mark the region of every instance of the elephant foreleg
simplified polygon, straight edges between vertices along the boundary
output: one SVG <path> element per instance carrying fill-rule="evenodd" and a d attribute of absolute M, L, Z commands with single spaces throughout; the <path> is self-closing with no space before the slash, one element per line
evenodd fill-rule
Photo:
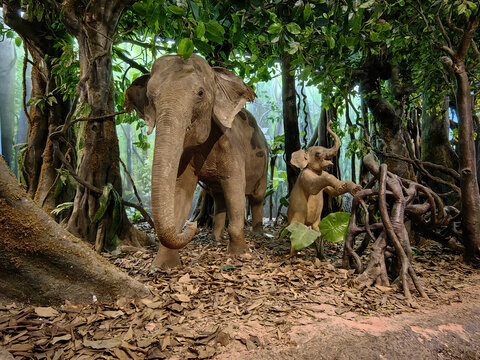
<path fill-rule="evenodd" d="M 195 175 L 192 167 L 188 166 L 178 179 L 177 179 L 175 189 L 175 222 L 177 233 L 180 233 L 186 221 L 192 202 L 194 193 L 198 180 L 197 176 Z M 179 254 L 179 250 L 171 249 L 167 248 L 160 243 L 159 244 L 159 249 L 153 263 L 154 267 L 165 268 L 180 266 L 181 262 Z"/>
<path fill-rule="evenodd" d="M 213 229 L 215 240 L 220 243 L 224 239 L 223 235 L 223 231 L 225 227 L 226 215 L 226 208 L 224 195 L 220 193 L 215 193 L 214 196 L 214 211 L 215 215 L 214 222 L 214 231 Z"/>
<path fill-rule="evenodd" d="M 245 199 L 245 178 L 243 174 L 239 174 L 241 179 L 231 179 L 222 182 L 222 187 L 224 194 L 227 210 L 228 208 L 229 218 L 228 233 L 230 237 L 230 242 L 228 248 L 228 252 L 235 254 L 239 254 L 244 253 L 247 249 L 247 245 L 244 236 L 244 225 Z"/>

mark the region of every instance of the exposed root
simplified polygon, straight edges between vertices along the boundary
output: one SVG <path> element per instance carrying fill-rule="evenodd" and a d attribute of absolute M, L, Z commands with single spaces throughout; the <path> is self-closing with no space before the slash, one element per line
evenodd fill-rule
<path fill-rule="evenodd" d="M 378 187 L 363 190 L 355 195 L 352 205 L 352 213 L 344 247 L 343 262 L 343 268 L 353 267 L 360 274 L 357 279 L 358 285 L 362 288 L 374 285 L 388 286 L 391 278 L 397 278 L 409 305 L 416 306 L 410 288 L 411 283 L 422 298 L 428 298 L 418 278 L 412 265 L 412 255 L 406 222 L 410 219 L 414 219 L 426 231 L 432 231 L 437 228 L 447 226 L 451 220 L 439 196 L 428 188 L 415 182 L 403 179 L 389 172 L 386 164 L 378 165 L 374 160 L 372 155 L 364 157 L 364 164 L 375 177 L 370 186 L 378 181 Z M 364 267 L 359 254 L 367 247 L 370 240 L 374 241 L 368 264 Z M 362 244 L 355 250 L 355 238 L 361 234 L 365 234 Z M 375 219 L 374 214 L 379 214 L 381 222 L 370 222 Z M 425 198 L 424 202 L 418 201 Z"/>

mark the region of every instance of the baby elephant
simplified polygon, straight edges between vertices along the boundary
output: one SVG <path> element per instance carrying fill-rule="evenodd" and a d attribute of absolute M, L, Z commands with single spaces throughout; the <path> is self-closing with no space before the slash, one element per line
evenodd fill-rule
<path fill-rule="evenodd" d="M 291 164 L 302 170 L 290 194 L 290 204 L 288 210 L 288 224 L 296 221 L 311 227 L 315 230 L 319 231 L 318 227 L 323 207 L 323 193 L 325 192 L 331 196 L 336 197 L 347 192 L 354 194 L 363 188 L 351 181 L 342 181 L 325 171 L 330 166 L 334 164 L 329 160 L 335 156 L 339 149 L 340 145 L 338 136 L 331 130 L 330 126 L 332 122 L 328 122 L 327 131 L 334 137 L 335 141 L 333 148 L 326 148 L 319 146 L 310 147 L 307 151 L 299 150 L 292 154 L 291 160 Z M 292 246 L 291 252 L 292 256 L 295 252 Z"/>

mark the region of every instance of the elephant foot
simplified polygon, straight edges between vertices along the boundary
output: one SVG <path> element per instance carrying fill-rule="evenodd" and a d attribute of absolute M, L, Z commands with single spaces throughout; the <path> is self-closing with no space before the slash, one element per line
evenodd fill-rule
<path fill-rule="evenodd" d="M 227 252 L 234 255 L 237 255 L 245 253 L 247 251 L 248 247 L 244 239 L 241 241 L 234 242 L 230 241 L 230 242 L 227 249 Z"/>
<path fill-rule="evenodd" d="M 169 251 L 159 251 L 156 256 L 152 264 L 153 267 L 156 268 L 164 269 L 177 267 L 182 265 L 178 251 L 169 249 Z"/>
<path fill-rule="evenodd" d="M 252 231 L 253 233 L 258 234 L 263 234 L 263 226 L 260 222 L 260 224 L 258 224 L 254 226 L 253 225 Z"/>
<path fill-rule="evenodd" d="M 225 242 L 226 239 L 224 233 L 224 231 L 223 228 L 221 232 L 214 232 L 214 236 L 215 240 L 217 243 L 221 243 Z"/>

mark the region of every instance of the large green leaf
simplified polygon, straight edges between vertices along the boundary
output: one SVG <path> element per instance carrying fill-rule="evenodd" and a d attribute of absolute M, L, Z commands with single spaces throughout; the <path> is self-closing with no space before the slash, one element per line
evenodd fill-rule
<path fill-rule="evenodd" d="M 267 31 L 271 34 L 276 34 L 280 33 L 281 29 L 282 29 L 282 25 L 278 23 L 273 23 L 275 24 L 270 25 Z"/>
<path fill-rule="evenodd" d="M 346 212 L 336 212 L 328 215 L 322 219 L 319 225 L 319 229 L 325 239 L 330 242 L 334 243 L 343 241 L 345 239 L 350 219 L 350 214 Z"/>
<path fill-rule="evenodd" d="M 295 23 L 291 22 L 293 23 L 286 24 L 288 25 L 286 27 L 289 32 L 295 35 L 299 34 L 301 33 L 301 29 L 299 25 Z"/>
<path fill-rule="evenodd" d="M 307 21 L 309 19 L 311 12 L 311 7 L 310 3 L 307 3 L 305 6 L 303 14 L 304 21 Z"/>
<path fill-rule="evenodd" d="M 103 188 L 103 192 L 99 200 L 99 204 L 100 204 L 99 208 L 95 214 L 93 220 L 92 218 L 92 223 L 95 224 L 103 217 L 107 209 L 110 202 L 111 196 L 110 198 L 110 193 L 113 188 L 113 185 L 109 183 Z"/>
<path fill-rule="evenodd" d="M 214 21 L 209 21 L 209 22 L 205 24 L 206 28 L 206 36 L 209 40 L 214 41 L 221 44 L 223 42 L 224 38 L 225 30 L 222 25 Z"/>
<path fill-rule="evenodd" d="M 117 248 L 118 244 L 118 238 L 117 234 L 119 229 L 121 228 L 123 212 L 123 206 L 122 199 L 119 193 L 114 189 L 112 189 L 111 192 L 114 203 L 113 202 L 113 207 L 112 220 L 109 231 L 109 243 L 106 244 L 106 248 L 111 251 Z"/>
<path fill-rule="evenodd" d="M 170 5 L 169 7 L 168 5 L 168 10 L 172 12 L 173 14 L 178 15 L 184 15 L 185 13 L 185 9 L 175 5 Z"/>
<path fill-rule="evenodd" d="M 320 233 L 314 230 L 299 222 L 293 222 L 283 230 L 280 236 L 281 240 L 289 231 L 291 234 L 290 239 L 292 246 L 295 250 L 300 250 L 312 244 L 320 235 Z"/>
<path fill-rule="evenodd" d="M 194 48 L 194 45 L 192 41 L 188 38 L 183 38 L 180 42 L 177 49 L 177 54 L 182 55 L 185 60 L 189 58 L 193 52 Z"/>

